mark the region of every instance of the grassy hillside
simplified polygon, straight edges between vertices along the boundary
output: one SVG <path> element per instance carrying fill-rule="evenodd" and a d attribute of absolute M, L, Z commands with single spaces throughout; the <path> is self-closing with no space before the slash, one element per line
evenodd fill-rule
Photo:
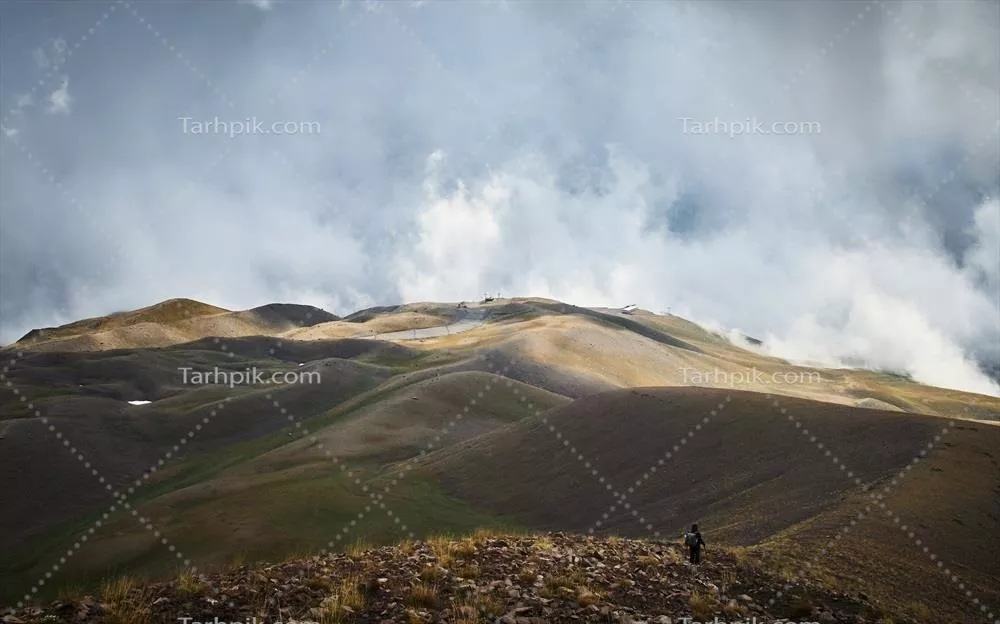
<path fill-rule="evenodd" d="M 81 543 L 40 592 L 46 597 L 74 584 L 94 587 L 112 571 L 161 577 L 175 572 L 178 553 L 212 570 L 240 558 L 273 560 L 323 549 L 338 551 L 359 538 L 380 545 L 442 531 L 468 532 L 482 526 L 674 539 L 692 520 L 702 522 L 709 543 L 727 543 L 786 576 L 802 577 L 804 564 L 817 586 L 871 595 L 900 613 L 919 613 L 929 599 L 941 618 L 959 618 L 968 606 L 938 561 L 986 601 L 998 602 L 997 540 L 1000 511 L 998 398 L 922 386 L 897 375 L 860 370 L 831 370 L 797 366 L 732 342 L 676 316 L 577 307 L 539 298 L 468 304 L 476 321 L 442 337 L 370 339 L 371 334 L 444 325 L 461 318 L 453 304 L 416 304 L 368 309 L 340 319 L 315 308 L 280 303 L 240 312 L 166 305 L 67 326 L 51 340 L 36 336 L 28 349 L 5 351 L 11 392 L 0 396 L 0 487 L 33 494 L 9 500 L 0 514 L 0 585 L 10 601 L 51 570 L 69 543 Z M 181 369 L 318 373 L 322 383 L 223 386 L 182 383 Z M 112 502 L 108 488 L 126 494 L 135 513 L 102 514 Z M 823 548 L 860 513 L 867 519 L 830 549 Z M 886 503 L 897 516 L 878 517 L 865 508 Z M 871 501 L 866 487 L 881 488 L 886 500 Z M 133 346 L 108 350 L 116 340 Z M 915 537 L 896 528 L 907 522 Z"/>

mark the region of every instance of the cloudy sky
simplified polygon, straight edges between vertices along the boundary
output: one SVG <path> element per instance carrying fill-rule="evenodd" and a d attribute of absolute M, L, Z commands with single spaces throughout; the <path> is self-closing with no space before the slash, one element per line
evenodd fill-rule
<path fill-rule="evenodd" d="M 980 369 L 1000 361 L 1000 183 L 998 179 L 1000 16 L 997 2 L 526 2 L 346 2 L 255 0 L 244 2 L 21 2 L 0 4 L 2 134 L 0 138 L 0 339 L 10 343 L 28 330 L 184 296 L 236 309 L 280 301 L 316 304 L 336 313 L 402 301 L 476 299 L 486 291 L 551 297 L 583 305 L 637 305 L 761 337 L 777 355 L 816 363 L 858 362 L 908 373 L 928 383 L 994 394 L 1000 390 Z M 258 130 L 231 136 L 248 117 Z"/>

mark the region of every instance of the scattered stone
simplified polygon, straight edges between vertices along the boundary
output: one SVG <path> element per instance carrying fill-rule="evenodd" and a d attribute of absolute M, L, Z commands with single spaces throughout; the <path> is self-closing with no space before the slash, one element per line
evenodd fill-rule
<path fill-rule="evenodd" d="M 0 624 L 41 624 L 46 623 L 99 624 L 125 614 L 141 614 L 142 622 L 176 624 L 180 613 L 194 621 L 246 622 L 315 621 L 374 622 L 384 624 L 479 621 L 503 624 L 546 624 L 550 622 L 615 622 L 621 624 L 672 624 L 692 617 L 691 595 L 700 594 L 715 612 L 705 621 L 738 619 L 725 615 L 743 610 L 764 622 L 789 615 L 779 607 L 764 606 L 785 581 L 758 568 L 738 564 L 736 558 L 720 548 L 695 569 L 683 566 L 684 554 L 679 544 L 555 533 L 543 536 L 420 541 L 400 547 L 379 547 L 357 555 L 327 554 L 271 565 L 245 566 L 198 578 L 204 589 L 193 597 L 175 581 L 136 586 L 120 604 L 100 605 L 91 598 L 4 611 Z M 821 623 L 863 623 L 879 619 L 866 600 L 803 585 Z M 763 597 L 759 603 L 750 594 Z"/>

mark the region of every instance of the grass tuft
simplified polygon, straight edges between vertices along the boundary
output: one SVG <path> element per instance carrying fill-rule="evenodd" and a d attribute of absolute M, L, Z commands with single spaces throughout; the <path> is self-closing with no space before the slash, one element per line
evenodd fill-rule
<path fill-rule="evenodd" d="M 406 601 L 411 607 L 433 609 L 437 608 L 439 600 L 439 594 L 438 590 L 435 586 L 425 583 L 420 583 L 412 587 Z"/>
<path fill-rule="evenodd" d="M 139 586 L 133 577 L 122 576 L 103 582 L 101 589 L 102 602 L 106 604 L 107 610 L 102 621 L 105 624 L 144 624 L 148 622 L 152 605 L 152 597 L 148 590 Z"/>
<path fill-rule="evenodd" d="M 185 569 L 178 575 L 177 582 L 177 591 L 180 596 L 186 597 L 202 593 L 208 588 L 208 584 L 197 575 L 193 570 Z"/>
<path fill-rule="evenodd" d="M 689 597 L 688 604 L 691 610 L 692 614 L 696 620 L 709 620 L 714 617 L 719 605 L 717 601 L 712 597 L 696 591 L 691 593 Z"/>

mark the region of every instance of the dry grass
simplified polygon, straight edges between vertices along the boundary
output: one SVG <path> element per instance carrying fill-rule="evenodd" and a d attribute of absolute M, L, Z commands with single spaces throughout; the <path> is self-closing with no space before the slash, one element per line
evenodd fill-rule
<path fill-rule="evenodd" d="M 347 555 L 353 558 L 361 558 L 367 551 L 371 549 L 371 545 L 364 541 L 359 539 L 354 541 L 346 550 Z"/>
<path fill-rule="evenodd" d="M 419 573 L 419 578 L 425 582 L 435 582 L 441 579 L 445 576 L 445 570 L 438 566 L 434 565 L 426 565 Z"/>
<path fill-rule="evenodd" d="M 533 546 L 536 550 L 547 551 L 554 549 L 554 544 L 549 538 L 542 536 L 544 537 L 540 537 L 534 541 Z"/>
<path fill-rule="evenodd" d="M 693 616 L 697 620 L 702 620 L 706 621 L 713 618 L 719 607 L 719 603 L 711 596 L 703 594 L 699 592 L 693 592 L 689 597 L 688 604 Z"/>
<path fill-rule="evenodd" d="M 473 538 L 467 538 L 451 545 L 451 553 L 456 556 L 461 557 L 469 557 L 474 556 L 477 552 L 477 546 Z"/>
<path fill-rule="evenodd" d="M 481 612 L 489 618 L 501 616 L 505 610 L 505 604 L 503 600 L 498 597 L 491 595 L 480 595 L 476 601 Z"/>
<path fill-rule="evenodd" d="M 428 615 L 422 615 L 416 611 L 412 609 L 406 611 L 406 620 L 407 624 L 426 624 L 432 621 L 432 616 Z"/>
<path fill-rule="evenodd" d="M 586 607 L 600 602 L 601 598 L 601 594 L 584 587 L 578 589 L 576 601 L 581 607 Z"/>
<path fill-rule="evenodd" d="M 495 596 L 488 594 L 475 594 L 468 597 L 456 600 L 453 607 L 454 619 L 450 620 L 455 624 L 478 624 L 492 621 L 504 613 L 505 605 L 503 601 Z"/>
<path fill-rule="evenodd" d="M 124 602 L 130 593 L 136 586 L 136 582 L 133 577 L 122 576 L 107 580 L 102 584 L 101 593 L 102 602 L 113 604 Z"/>
<path fill-rule="evenodd" d="M 247 556 L 246 551 L 238 551 L 232 555 L 229 565 L 229 570 L 235 570 L 241 567 L 246 564 Z"/>
<path fill-rule="evenodd" d="M 474 563 L 461 565 L 454 568 L 452 571 L 456 576 L 467 579 L 478 579 L 481 574 L 481 570 L 478 564 Z"/>
<path fill-rule="evenodd" d="M 145 624 L 148 620 L 152 601 L 152 597 L 148 590 L 138 584 L 134 578 L 122 576 L 103 582 L 101 589 L 101 601 L 108 606 L 103 620 L 104 624 Z"/>
<path fill-rule="evenodd" d="M 574 592 L 580 589 L 585 589 L 586 576 L 581 570 L 571 570 L 560 574 L 547 577 L 543 579 L 543 586 L 539 594 L 547 598 L 554 598 L 565 594 L 566 590 L 570 590 L 570 595 Z"/>
<path fill-rule="evenodd" d="M 407 604 L 413 607 L 433 609 L 438 607 L 439 599 L 439 590 L 434 586 L 423 582 L 412 587 L 407 598 Z"/>
<path fill-rule="evenodd" d="M 498 529 L 486 527 L 480 527 L 473 532 L 472 539 L 478 543 L 480 543 L 487 539 L 493 539 L 510 536 L 512 532 L 506 531 L 502 531 Z"/>
<path fill-rule="evenodd" d="M 636 561 L 637 565 L 644 568 L 654 568 L 662 566 L 663 564 L 657 557 L 653 556 L 639 556 Z"/>
<path fill-rule="evenodd" d="M 360 577 L 353 575 L 345 577 L 341 580 L 335 592 L 323 600 L 320 605 L 320 624 L 339 624 L 348 620 L 351 612 L 363 609 L 365 604 L 365 598 L 361 588 L 361 581 Z"/>
<path fill-rule="evenodd" d="M 535 583 L 538 579 L 538 574 L 537 570 L 530 568 L 526 568 L 521 570 L 518 574 L 518 579 L 521 583 L 526 584 L 531 584 Z"/>
<path fill-rule="evenodd" d="M 453 548 L 454 542 L 452 538 L 447 536 L 431 536 L 426 542 L 438 560 L 438 564 L 443 567 L 448 568 L 454 564 L 455 559 L 453 553 Z"/>
<path fill-rule="evenodd" d="M 333 579 L 327 576 L 315 576 L 317 577 L 312 577 L 306 580 L 304 584 L 311 589 L 332 592 L 335 586 Z"/>
<path fill-rule="evenodd" d="M 193 570 L 185 569 L 177 576 L 177 591 L 180 596 L 190 596 L 204 592 L 208 588 L 208 584 L 197 575 Z"/>

